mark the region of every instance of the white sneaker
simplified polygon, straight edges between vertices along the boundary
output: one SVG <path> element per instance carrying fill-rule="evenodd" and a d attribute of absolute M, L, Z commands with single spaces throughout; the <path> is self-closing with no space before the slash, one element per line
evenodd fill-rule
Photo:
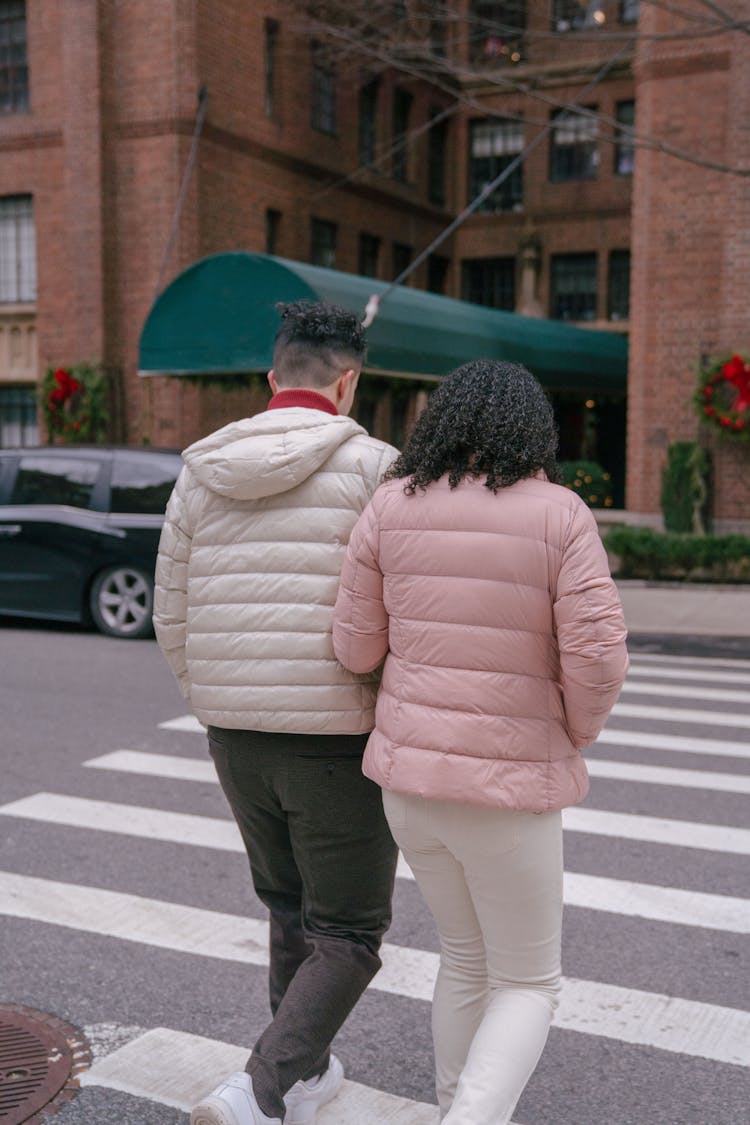
<path fill-rule="evenodd" d="M 328 1069 L 321 1075 L 312 1079 L 295 1083 L 284 1097 L 287 1110 L 284 1120 L 284 1125 L 311 1125 L 315 1122 L 318 1110 L 334 1098 L 341 1088 L 344 1077 L 343 1066 L 336 1056 L 331 1055 Z"/>
<path fill-rule="evenodd" d="M 254 1095 L 251 1076 L 244 1071 L 231 1074 L 198 1104 L 193 1108 L 190 1118 L 190 1125 L 282 1125 L 281 1119 L 265 1115 L 258 1105 Z"/>

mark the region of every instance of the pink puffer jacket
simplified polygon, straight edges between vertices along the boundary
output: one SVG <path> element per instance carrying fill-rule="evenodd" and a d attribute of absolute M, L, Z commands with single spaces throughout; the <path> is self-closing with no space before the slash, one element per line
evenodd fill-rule
<path fill-rule="evenodd" d="M 588 789 L 588 775 L 580 749 L 595 740 L 618 696 L 627 668 L 626 631 L 619 599 L 592 513 L 574 493 L 545 479 L 529 478 L 493 493 L 480 481 L 466 480 L 451 491 L 446 477 L 409 497 L 401 479 L 381 485 L 354 527 L 344 565 L 334 618 L 334 649 L 342 665 L 363 674 L 385 661 L 374 729 L 364 757 L 364 773 L 386 789 L 425 797 L 538 812 L 556 810 L 582 800 Z"/>

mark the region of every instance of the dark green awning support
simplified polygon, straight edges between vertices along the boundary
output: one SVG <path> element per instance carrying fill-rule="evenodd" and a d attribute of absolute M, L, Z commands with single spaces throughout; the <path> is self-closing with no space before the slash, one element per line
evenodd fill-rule
<path fill-rule="evenodd" d="M 271 367 L 273 340 L 279 323 L 274 303 L 306 299 L 335 302 L 363 316 L 368 297 L 384 292 L 388 285 L 372 279 L 264 255 L 238 251 L 209 256 L 186 269 L 158 297 L 147 318 L 140 341 L 139 371 L 141 375 L 224 374 L 265 371 Z M 440 378 L 462 363 L 474 358 L 497 358 L 524 363 L 548 388 L 625 393 L 627 370 L 627 340 L 620 334 L 584 329 L 554 321 L 525 317 L 401 286 L 391 292 L 368 330 L 367 372 L 416 378 Z"/>

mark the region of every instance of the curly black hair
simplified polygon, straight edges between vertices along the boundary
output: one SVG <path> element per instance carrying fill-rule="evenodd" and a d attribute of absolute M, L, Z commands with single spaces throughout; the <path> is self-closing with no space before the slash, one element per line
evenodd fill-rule
<path fill-rule="evenodd" d="M 365 332 L 356 314 L 335 304 L 304 300 L 290 303 L 279 303 L 275 306 L 281 318 L 274 345 L 273 366 L 279 383 L 286 387 L 324 387 L 334 381 L 344 368 L 361 369 L 366 353 Z"/>
<path fill-rule="evenodd" d="M 477 360 L 465 364 L 450 373 L 432 395 L 427 406 L 418 419 L 402 453 L 387 472 L 384 479 L 408 478 L 404 491 L 410 494 L 447 474 L 452 489 L 465 477 L 486 477 L 485 485 L 494 492 L 543 470 L 550 480 L 557 482 L 559 477 L 556 461 L 558 436 L 551 405 L 536 378 L 522 365 L 496 360 Z"/>

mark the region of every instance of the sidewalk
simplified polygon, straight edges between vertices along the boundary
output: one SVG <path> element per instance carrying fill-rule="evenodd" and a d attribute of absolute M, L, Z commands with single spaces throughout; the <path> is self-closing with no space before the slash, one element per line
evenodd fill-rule
<path fill-rule="evenodd" d="M 750 658 L 750 586 L 650 582 L 639 580 L 618 580 L 617 585 L 620 593 L 632 647 L 653 649 L 658 643 L 675 654 L 679 651 Z"/>

